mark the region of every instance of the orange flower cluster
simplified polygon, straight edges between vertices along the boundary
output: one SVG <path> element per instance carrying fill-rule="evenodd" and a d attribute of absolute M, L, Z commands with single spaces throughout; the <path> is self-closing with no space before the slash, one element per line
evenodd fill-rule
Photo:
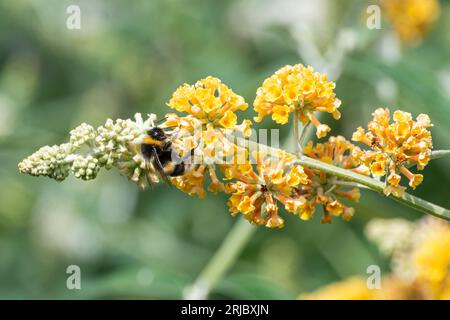
<path fill-rule="evenodd" d="M 221 166 L 226 180 L 233 179 L 237 181 L 227 183 L 224 190 L 231 195 L 228 204 L 230 211 L 233 215 L 240 213 L 244 215 L 246 219 L 257 225 L 264 225 L 271 228 L 278 228 L 284 226 L 284 220 L 279 216 L 278 211 L 277 201 L 284 205 L 286 211 L 293 213 L 298 212 L 306 203 L 304 199 L 296 197 L 296 191 L 300 185 L 309 183 L 307 176 L 304 171 L 303 167 L 297 165 L 291 166 L 289 170 L 285 173 L 285 169 L 288 163 L 293 160 L 293 156 L 286 154 L 281 154 L 279 159 L 274 160 L 269 158 L 264 159 L 264 155 L 260 153 L 256 155 L 257 161 L 256 168 L 256 172 L 251 164 L 233 165 L 227 165 Z"/>
<path fill-rule="evenodd" d="M 288 65 L 280 69 L 264 81 L 262 86 L 257 90 L 257 94 L 254 104 L 254 108 L 258 115 L 255 119 L 259 123 L 265 116 L 270 115 L 275 122 L 281 124 L 286 124 L 289 120 L 290 113 L 294 113 L 304 125 L 310 121 L 316 128 L 316 134 L 318 138 L 325 137 L 330 130 L 329 126 L 320 123 L 313 113 L 315 111 L 331 113 L 335 119 L 340 119 L 340 113 L 338 109 L 341 103 L 334 93 L 335 83 L 327 81 L 326 75 L 315 72 L 310 66 L 306 67 L 301 64 L 292 66 Z"/>
<path fill-rule="evenodd" d="M 232 214 L 242 213 L 252 223 L 269 227 L 281 227 L 285 223 L 278 213 L 278 203 L 282 204 L 288 212 L 296 214 L 303 220 L 311 219 L 317 206 L 323 207 L 322 223 L 331 223 L 332 217 L 340 216 L 347 221 L 354 215 L 354 208 L 347 206 L 346 202 L 357 202 L 361 196 L 358 186 L 318 170 L 292 165 L 294 159 L 292 155 L 280 151 L 278 162 L 262 153 L 257 154 L 256 170 L 247 160 L 248 150 L 227 140 L 226 131 L 238 131 L 248 136 L 251 122 L 246 120 L 238 127 L 234 112 L 246 108 L 246 103 L 216 78 L 209 77 L 191 85 L 185 84 L 174 93 L 168 105 L 180 111 L 186 111 L 190 115 L 183 117 L 172 114 L 167 115 L 163 126 L 176 128 L 178 139 L 173 143 L 185 154 L 202 143 L 201 155 L 202 159 L 181 177 L 172 178 L 172 183 L 187 194 L 203 197 L 207 194 L 204 188 L 205 176 L 209 176 L 211 183 L 207 189 L 212 192 L 224 191 L 231 194 L 228 204 Z M 414 188 L 423 180 L 423 175 L 411 173 L 408 168 L 414 163 L 420 170 L 429 162 L 432 146 L 431 135 L 427 128 L 431 126 L 429 117 L 421 113 L 414 121 L 408 112 L 394 111 L 394 123 L 390 123 L 390 110 L 379 108 L 373 114 L 373 121 L 369 122 L 367 131 L 360 127 L 353 135 L 353 140 L 366 144 L 372 150 L 362 150 L 341 136 L 331 137 L 327 142 L 314 145 L 310 141 L 302 150 L 304 155 L 323 162 L 364 175 L 387 176 L 385 193 L 400 196 L 405 188 L 400 186 L 401 174 L 408 178 L 410 186 Z M 259 122 L 268 114 L 279 124 L 288 123 L 290 113 L 294 113 L 304 124 L 310 122 L 316 126 L 317 137 L 323 137 L 329 131 L 329 127 L 318 122 L 313 113 L 315 111 L 332 113 L 338 119 L 340 115 L 338 108 L 340 103 L 333 91 L 335 84 L 327 81 L 325 75 L 314 72 L 312 68 L 299 65 L 283 67 L 268 78 L 258 90 L 254 106 L 259 115 L 254 119 Z M 217 159 L 244 153 L 244 162 L 235 160 L 230 164 L 218 164 Z M 221 168 L 224 177 L 216 175 L 216 163 Z M 195 133 L 195 126 L 202 126 L 200 132 Z M 235 181 L 226 183 L 230 179 Z"/>
<path fill-rule="evenodd" d="M 330 176 L 323 172 L 316 170 L 305 168 L 304 170 L 308 177 L 309 183 L 297 190 L 297 194 L 308 201 L 299 217 L 304 220 L 309 220 L 313 214 L 317 205 L 322 205 L 324 214 L 321 223 L 331 223 L 332 216 L 340 216 L 347 221 L 351 219 L 354 214 L 354 209 L 343 204 L 342 199 L 358 202 L 360 197 L 360 191 L 356 187 L 349 189 L 344 183 L 340 184 L 335 177 Z M 367 168 L 359 163 L 352 155 L 358 148 L 341 136 L 333 137 L 332 135 L 327 142 L 314 145 L 310 140 L 303 150 L 304 154 L 314 159 L 362 174 L 368 174 Z"/>
<path fill-rule="evenodd" d="M 388 109 L 379 108 L 372 113 L 373 121 L 368 122 L 368 132 L 360 127 L 353 134 L 352 140 L 361 142 L 372 148 L 372 150 L 364 151 L 356 150 L 354 153 L 355 158 L 366 166 L 370 168 L 370 172 L 375 176 L 384 176 L 388 174 L 386 181 L 389 183 L 385 190 L 386 195 L 392 193 L 399 196 L 404 192 L 405 188 L 400 186 L 401 177 L 400 173 L 404 175 L 409 181 L 409 186 L 415 189 L 422 181 L 424 177 L 420 174 L 414 174 L 407 168 L 414 163 L 420 171 L 428 164 L 431 154 L 432 143 L 431 132 L 426 129 L 433 125 L 428 116 L 424 114 L 420 114 L 414 121 L 410 113 L 405 112 L 398 110 L 394 112 L 393 117 L 394 122 L 390 124 L 390 113 Z"/>

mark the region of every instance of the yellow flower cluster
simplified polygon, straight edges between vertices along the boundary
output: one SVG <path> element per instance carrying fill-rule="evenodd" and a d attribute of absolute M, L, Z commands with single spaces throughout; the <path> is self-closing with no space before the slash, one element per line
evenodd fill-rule
<path fill-rule="evenodd" d="M 194 164 L 191 170 L 181 177 L 172 178 L 173 184 L 188 194 L 204 197 L 206 192 L 203 186 L 205 175 L 210 177 L 211 183 L 207 190 L 215 192 L 224 191 L 224 184 L 216 173 L 216 164 L 227 157 L 236 160 L 238 154 L 245 156 L 231 166 L 221 166 L 238 173 L 239 167 L 248 156 L 248 150 L 230 141 L 228 134 L 232 132 L 239 132 L 248 137 L 251 132 L 251 121 L 245 120 L 238 126 L 235 111 L 247 109 L 247 105 L 242 97 L 237 95 L 217 78 L 208 77 L 198 81 L 193 85 L 185 84 L 176 90 L 168 104 L 171 108 L 190 114 L 184 117 L 173 114 L 167 115 L 163 126 L 175 128 L 177 139 L 173 144 L 181 149 L 180 154 L 186 154 L 195 149 Z M 413 189 L 423 181 L 422 174 L 414 174 L 408 169 L 414 163 L 420 171 L 430 160 L 432 144 L 431 135 L 427 128 L 432 125 L 428 116 L 421 114 L 413 121 L 411 114 L 397 110 L 393 115 L 394 122 L 390 124 L 390 114 L 388 109 L 378 108 L 373 114 L 373 121 L 369 122 L 367 131 L 359 127 L 352 137 L 354 141 L 362 142 L 372 149 L 363 151 L 342 137 L 331 137 L 326 143 L 313 146 L 311 141 L 302 151 L 306 156 L 365 175 L 386 176 L 386 184 L 385 193 L 400 196 L 406 188 L 400 186 L 401 174 L 409 180 L 409 184 Z M 267 115 L 271 115 L 273 120 L 281 124 L 287 123 L 291 112 L 304 124 L 311 123 L 316 126 L 316 135 L 320 138 L 326 135 L 330 129 L 327 125 L 320 123 L 314 115 L 315 111 L 331 113 L 337 119 L 341 116 L 338 110 L 340 103 L 333 91 L 335 87 L 334 82 L 328 82 L 325 75 L 314 72 L 312 68 L 298 64 L 293 66 L 285 66 L 269 77 L 257 91 L 254 107 L 258 114 L 255 120 L 260 121 Z M 359 201 L 359 188 L 345 189 L 345 181 L 336 183 L 336 179 L 317 170 L 305 168 L 304 172 L 308 177 L 309 182 L 284 194 L 291 198 L 295 190 L 296 207 L 287 211 L 297 213 L 303 220 L 309 220 L 315 211 L 316 206 L 322 205 L 324 213 L 322 223 L 331 223 L 331 216 L 341 216 L 348 221 L 354 214 L 354 208 L 345 206 L 342 200 Z M 227 185 L 226 191 L 233 194 L 230 209 L 232 213 L 243 212 L 251 222 L 271 226 L 283 225 L 274 210 L 274 202 L 267 198 L 269 206 L 263 210 L 270 213 L 271 219 L 261 219 L 261 206 L 254 207 L 255 202 L 241 196 L 231 189 L 238 185 L 232 183 Z M 286 161 L 281 161 L 276 165 L 277 170 L 285 170 Z M 269 168 L 258 164 L 256 171 Z M 245 183 L 244 179 L 235 183 Z"/>
<path fill-rule="evenodd" d="M 353 133 L 352 140 L 361 142 L 372 148 L 372 150 L 362 151 L 357 150 L 354 154 L 355 158 L 366 166 L 370 168 L 370 172 L 375 176 L 384 176 L 388 175 L 386 180 L 389 185 L 385 190 L 386 195 L 392 193 L 400 197 L 406 188 L 399 186 L 402 173 L 409 181 L 409 186 L 415 189 L 422 181 L 424 177 L 420 174 L 413 174 L 407 167 L 414 164 L 420 171 L 427 165 L 430 159 L 432 144 L 431 132 L 427 130 L 431 125 L 431 121 L 427 115 L 421 113 L 414 121 L 410 113 L 405 112 L 398 110 L 394 112 L 393 117 L 394 122 L 390 124 L 390 113 L 388 109 L 379 108 L 372 113 L 373 121 L 368 122 L 368 130 L 367 133 L 361 126 Z"/>
<path fill-rule="evenodd" d="M 289 121 L 290 114 L 293 113 L 304 125 L 310 121 L 316 128 L 316 135 L 320 138 L 326 136 L 330 129 L 327 125 L 320 123 L 313 113 L 315 111 L 331 113 L 335 119 L 340 119 L 340 113 L 338 109 L 341 103 L 334 93 L 335 83 L 328 81 L 326 75 L 315 72 L 310 66 L 306 67 L 301 64 L 292 66 L 288 65 L 280 69 L 264 81 L 262 86 L 258 88 L 254 104 L 254 108 L 258 115 L 254 120 L 260 122 L 265 116 L 270 115 L 275 122 L 283 125 Z"/>
<path fill-rule="evenodd" d="M 228 204 L 230 211 L 233 215 L 240 213 L 244 215 L 246 219 L 257 225 L 264 225 L 271 228 L 278 228 L 284 226 L 284 220 L 279 216 L 278 211 L 277 201 L 284 205 L 287 212 L 296 213 L 307 204 L 304 199 L 296 197 L 296 190 L 302 184 L 306 184 L 309 182 L 307 176 L 304 172 L 303 167 L 296 165 L 291 166 L 289 170 L 285 173 L 285 168 L 288 163 L 294 159 L 290 154 L 281 154 L 279 159 L 275 160 L 270 158 L 265 158 L 262 152 L 256 155 L 257 161 L 256 168 L 256 172 L 251 164 L 233 165 L 224 165 L 222 168 L 226 180 L 235 179 L 236 181 L 227 183 L 224 190 L 231 195 Z"/>
<path fill-rule="evenodd" d="M 382 279 L 381 289 L 372 290 L 368 288 L 366 279 L 359 277 L 354 277 L 323 287 L 312 293 L 299 295 L 301 299 L 337 299 L 362 300 L 385 299 L 422 299 L 426 300 L 433 299 L 450 300 L 450 227 L 448 223 L 429 217 L 412 224 L 407 221 L 398 221 L 401 219 L 375 220 L 369 223 L 368 230 L 383 229 L 376 233 L 370 232 L 369 236 L 376 242 L 378 246 L 383 245 L 387 238 L 397 237 L 396 242 L 403 244 L 392 251 L 392 273 Z M 409 232 L 399 232 L 399 227 L 403 230 L 407 228 Z"/>
<path fill-rule="evenodd" d="M 307 202 L 304 210 L 300 213 L 300 218 L 304 220 L 309 220 L 313 214 L 317 205 L 322 205 L 324 214 L 322 219 L 322 223 L 331 223 L 332 216 L 340 216 L 347 221 L 351 219 L 354 214 L 354 208 L 345 206 L 340 199 L 346 199 L 351 201 L 358 202 L 360 197 L 360 191 L 357 187 L 349 189 L 345 184 L 340 185 L 336 178 L 328 175 L 321 171 L 305 168 L 304 170 L 308 177 L 309 183 L 297 191 L 299 196 L 303 197 Z M 352 155 L 358 148 L 341 136 L 333 137 L 332 135 L 327 142 L 314 145 L 310 140 L 303 150 L 304 154 L 310 157 L 321 161 L 330 164 L 362 174 L 367 174 L 367 168 L 354 159 Z"/>
<path fill-rule="evenodd" d="M 227 129 L 233 129 L 237 123 L 237 117 L 235 113 L 238 110 L 245 110 L 248 106 L 243 97 L 236 94 L 218 79 L 210 76 L 197 82 L 193 85 L 185 84 L 178 88 L 174 93 L 168 104 L 168 106 L 180 112 L 186 112 L 205 123 Z"/>
<path fill-rule="evenodd" d="M 429 32 L 440 13 L 440 6 L 438 0 L 382 0 L 381 2 L 383 10 L 386 14 L 388 19 L 393 26 L 400 39 L 404 42 L 415 42 L 420 40 Z"/>

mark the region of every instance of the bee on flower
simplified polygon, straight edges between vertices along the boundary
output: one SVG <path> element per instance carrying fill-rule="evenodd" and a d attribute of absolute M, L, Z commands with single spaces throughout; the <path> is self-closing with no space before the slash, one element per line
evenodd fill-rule
<path fill-rule="evenodd" d="M 409 186 L 415 189 L 423 180 L 423 175 L 412 173 L 408 167 L 412 165 L 416 165 L 417 169 L 422 170 L 428 163 L 430 159 L 432 146 L 432 139 L 430 131 L 428 129 L 432 124 L 428 116 L 424 114 L 420 114 L 414 121 L 411 114 L 398 110 L 394 112 L 393 117 L 394 122 L 390 123 L 390 113 L 388 109 L 378 108 L 372 114 L 373 120 L 369 122 L 367 131 L 360 127 L 353 133 L 352 140 L 363 143 L 372 148 L 372 150 L 356 150 L 354 154 L 356 158 L 369 168 L 372 175 L 380 177 L 387 176 L 386 181 L 389 185 L 385 189 L 386 194 L 392 193 L 398 196 L 402 195 L 405 190 L 400 184 L 402 175 L 409 180 Z"/>
<path fill-rule="evenodd" d="M 187 116 L 183 117 L 173 114 L 166 115 L 165 127 L 173 127 L 177 130 L 178 144 L 185 153 L 195 149 L 193 156 L 193 165 L 190 171 L 181 176 L 172 178 L 171 182 L 181 190 L 189 194 L 204 197 L 206 193 L 204 186 L 204 176 L 208 175 L 211 181 L 208 190 L 212 192 L 223 191 L 224 186 L 216 174 L 216 165 L 226 162 L 233 163 L 235 158 L 244 158 L 249 153 L 245 148 L 236 144 L 230 136 L 234 133 L 238 133 L 245 137 L 249 137 L 251 133 L 251 120 L 244 120 L 241 124 L 237 124 L 236 110 L 246 110 L 248 106 L 243 98 L 235 93 L 218 79 L 213 77 L 209 77 L 197 81 L 194 85 L 184 84 L 175 91 L 167 106 L 182 112 L 188 112 Z"/>
<path fill-rule="evenodd" d="M 311 122 L 316 128 L 316 134 L 318 138 L 325 137 L 330 130 L 330 127 L 321 123 L 314 115 L 314 111 L 331 113 L 336 120 L 340 118 L 340 113 L 338 109 L 341 103 L 334 93 L 335 83 L 328 81 L 326 75 L 315 72 L 311 66 L 306 67 L 301 64 L 292 66 L 288 65 L 280 69 L 264 81 L 262 86 L 257 91 L 257 95 L 254 102 L 254 108 L 258 115 L 254 118 L 256 122 L 260 122 L 266 116 L 270 115 L 275 122 L 283 125 L 288 123 L 291 112 L 304 124 Z"/>
<path fill-rule="evenodd" d="M 309 183 L 298 188 L 297 194 L 306 199 L 307 203 L 299 212 L 299 217 L 303 220 L 309 220 L 315 212 L 316 206 L 322 205 L 324 214 L 321 223 L 331 223 L 332 216 L 340 216 L 346 221 L 350 220 L 354 214 L 354 208 L 345 206 L 343 200 L 358 202 L 360 197 L 360 191 L 358 187 L 349 188 L 345 181 L 340 181 L 335 177 L 330 176 L 323 172 L 308 168 L 304 168 L 305 173 L 307 174 Z M 327 142 L 314 145 L 310 140 L 302 151 L 307 156 L 345 169 L 349 169 L 360 174 L 368 174 L 368 168 L 360 164 L 352 155 L 358 148 L 341 136 L 331 136 Z"/>

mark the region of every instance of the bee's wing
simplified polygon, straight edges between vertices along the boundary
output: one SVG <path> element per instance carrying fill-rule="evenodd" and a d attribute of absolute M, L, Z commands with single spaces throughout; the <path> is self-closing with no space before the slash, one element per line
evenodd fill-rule
<path fill-rule="evenodd" d="M 160 176 L 164 181 L 164 182 L 170 186 L 171 186 L 171 184 L 164 171 L 164 168 L 159 158 L 157 153 L 156 148 L 152 148 L 153 157 L 152 158 L 154 159 L 155 167 L 158 172 Z"/>

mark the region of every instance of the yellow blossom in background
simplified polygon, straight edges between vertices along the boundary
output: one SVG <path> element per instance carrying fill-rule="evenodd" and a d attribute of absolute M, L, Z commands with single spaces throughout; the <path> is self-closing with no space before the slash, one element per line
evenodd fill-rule
<path fill-rule="evenodd" d="M 374 291 L 368 289 L 365 278 L 359 277 L 354 277 L 342 281 L 330 284 L 321 288 L 314 292 L 306 294 L 300 295 L 298 299 L 311 300 L 369 300 L 373 299 L 374 295 Z"/>
<path fill-rule="evenodd" d="M 316 170 L 305 168 L 304 170 L 309 179 L 309 183 L 300 187 L 297 191 L 298 195 L 305 198 L 308 205 L 303 206 L 299 213 L 299 217 L 304 220 L 308 220 L 312 217 L 316 206 L 322 205 L 324 213 L 322 223 L 331 223 L 332 216 L 340 216 L 347 221 L 351 219 L 354 214 L 354 209 L 345 205 L 342 200 L 344 199 L 355 202 L 359 201 L 360 195 L 359 189 L 355 187 L 351 188 L 342 185 L 336 184 L 336 178 Z M 368 169 L 353 158 L 352 154 L 354 150 L 358 148 L 341 136 L 331 137 L 327 142 L 314 145 L 310 140 L 303 149 L 303 153 L 307 156 L 321 161 L 330 164 L 362 174 L 366 174 Z"/>
<path fill-rule="evenodd" d="M 239 165 L 226 165 L 222 166 L 223 171 L 226 178 L 236 180 L 226 184 L 225 191 L 231 195 L 228 203 L 230 211 L 233 215 L 241 213 L 251 222 L 258 225 L 264 225 L 270 228 L 276 228 L 283 227 L 284 221 L 278 214 L 278 201 L 282 204 L 288 212 L 295 213 L 306 203 L 304 197 L 297 197 L 294 191 L 299 185 L 308 183 L 308 179 L 301 166 L 292 166 L 286 170 L 286 164 L 294 158 L 286 154 L 282 155 L 275 161 L 269 158 L 265 159 L 263 153 L 258 153 L 257 157 L 256 172 L 250 163 Z"/>
<path fill-rule="evenodd" d="M 299 299 L 312 300 L 395 300 L 414 299 L 417 297 L 414 286 L 403 281 L 394 276 L 388 276 L 383 279 L 381 286 L 378 290 L 377 288 L 370 289 L 367 284 L 367 279 L 356 276 L 325 286 L 311 293 L 299 295 Z"/>
<path fill-rule="evenodd" d="M 440 10 L 439 0 L 382 0 L 381 3 L 383 11 L 392 25 L 400 40 L 407 43 L 419 41 L 430 31 L 439 16 Z"/>
<path fill-rule="evenodd" d="M 399 196 L 404 192 L 405 188 L 400 186 L 401 174 L 409 180 L 409 186 L 415 189 L 423 180 L 422 174 L 414 174 L 407 168 L 411 165 L 416 165 L 417 169 L 422 170 L 428 163 L 430 159 L 432 146 L 432 139 L 430 131 L 426 129 L 433 125 L 428 116 L 424 114 L 420 114 L 415 121 L 410 113 L 398 110 L 394 112 L 393 117 L 394 122 L 390 123 L 390 113 L 388 109 L 378 108 L 372 114 L 373 120 L 369 122 L 367 131 L 360 127 L 353 133 L 352 140 L 361 142 L 373 149 L 363 151 L 355 150 L 354 155 L 361 163 L 370 168 L 372 175 L 381 177 L 386 176 L 386 180 L 389 185 L 385 190 L 386 194 L 393 193 Z"/>
<path fill-rule="evenodd" d="M 418 282 L 421 283 L 422 289 L 430 292 L 433 296 L 438 297 L 443 294 L 447 295 L 450 284 L 450 228 L 448 223 L 433 220 L 424 224 L 418 231 L 419 240 L 415 245 L 411 259 L 416 272 L 415 276 Z"/>
<path fill-rule="evenodd" d="M 324 137 L 331 130 L 328 126 L 320 123 L 314 115 L 314 111 L 331 113 L 335 119 L 340 119 L 340 113 L 338 109 L 341 103 L 334 93 L 335 83 L 328 81 L 326 75 L 315 72 L 310 66 L 306 67 L 301 64 L 292 66 L 288 65 L 280 69 L 264 81 L 261 87 L 257 89 L 257 94 L 254 103 L 254 108 L 258 115 L 254 120 L 260 122 L 266 116 L 270 115 L 275 122 L 282 125 L 288 123 L 291 112 L 305 125 L 309 120 L 316 128 L 316 135 L 320 138 Z"/>
<path fill-rule="evenodd" d="M 392 266 L 392 273 L 382 278 L 381 289 L 370 289 L 366 283 L 367 279 L 362 277 L 353 277 L 322 287 L 311 293 L 299 295 L 299 299 L 322 299 L 326 300 L 335 299 L 358 300 L 389 299 L 405 299 L 424 300 L 437 299 L 446 300 L 450 299 L 450 227 L 449 223 L 430 217 L 426 217 L 414 223 L 399 219 L 374 219 L 367 225 L 366 232 L 370 240 L 374 241 L 386 255 L 391 256 Z"/>

